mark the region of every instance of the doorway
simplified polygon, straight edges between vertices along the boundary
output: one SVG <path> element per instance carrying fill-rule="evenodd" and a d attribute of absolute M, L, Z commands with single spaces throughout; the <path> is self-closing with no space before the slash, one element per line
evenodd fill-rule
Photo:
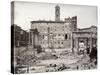
<path fill-rule="evenodd" d="M 84 37 L 79 37 L 78 40 L 78 52 L 82 54 L 84 54 L 84 52 L 85 52 L 88 45 L 88 38 Z"/>

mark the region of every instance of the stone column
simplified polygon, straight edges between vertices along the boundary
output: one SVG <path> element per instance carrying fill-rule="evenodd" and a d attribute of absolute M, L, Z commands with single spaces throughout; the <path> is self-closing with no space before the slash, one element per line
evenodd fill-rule
<path fill-rule="evenodd" d="M 77 50 L 79 53 L 79 38 L 77 36 Z"/>
<path fill-rule="evenodd" d="M 74 50 L 74 41 L 75 41 L 73 33 L 72 32 L 71 37 L 72 41 L 71 39 L 71 45 L 72 53 L 76 52 Z"/>
<path fill-rule="evenodd" d="M 73 33 L 71 33 L 71 49 L 73 53 Z"/>
<path fill-rule="evenodd" d="M 92 33 L 90 33 L 91 37 L 90 38 L 90 51 L 91 53 L 92 45 Z"/>
<path fill-rule="evenodd" d="M 78 50 L 76 50 L 78 53 L 79 49 L 78 51 L 79 47 L 79 42 L 78 44 L 79 38 L 77 36 L 75 39 L 75 47 L 77 48 L 74 48 Z"/>
<path fill-rule="evenodd" d="M 29 34 L 29 47 L 31 45 L 30 40 L 30 31 Z"/>
<path fill-rule="evenodd" d="M 38 34 L 34 34 L 34 40 L 35 38 L 34 43 L 34 45 L 37 45 L 35 46 L 39 45 L 38 42 Z"/>
<path fill-rule="evenodd" d="M 48 26 L 48 49 L 49 47 L 50 37 L 49 32 L 50 34 L 50 28 Z"/>
<path fill-rule="evenodd" d="M 33 32 L 31 32 L 31 34 L 32 46 L 34 49 L 34 41 Z"/>

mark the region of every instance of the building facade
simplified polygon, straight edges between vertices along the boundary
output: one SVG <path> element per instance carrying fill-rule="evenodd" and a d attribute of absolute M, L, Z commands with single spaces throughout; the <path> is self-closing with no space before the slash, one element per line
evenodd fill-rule
<path fill-rule="evenodd" d="M 23 47 L 28 45 L 29 37 L 29 33 L 26 31 L 22 29 L 20 29 L 22 28 L 14 24 L 11 26 L 11 30 L 12 36 L 11 35 L 12 39 L 12 40 L 14 47 Z"/>
<path fill-rule="evenodd" d="M 49 21 L 41 20 L 35 21 L 31 21 L 31 30 L 37 30 L 38 34 L 36 34 L 38 35 L 34 34 L 34 31 L 30 31 L 30 40 L 34 39 L 35 41 L 34 43 L 30 42 L 30 45 L 36 44 L 36 45 L 40 45 L 42 48 L 49 49 L 47 48 L 52 49 L 70 49 L 72 51 L 76 51 L 74 50 L 78 51 L 79 49 L 79 44 L 81 40 L 85 41 L 83 43 L 86 45 L 84 46 L 90 45 L 91 49 L 94 41 L 94 44 L 98 43 L 96 42 L 97 38 L 97 30 L 96 26 L 92 26 L 88 28 L 78 29 L 77 26 L 77 16 L 76 16 L 65 18 L 65 20 L 63 21 L 60 20 L 60 7 L 57 5 L 55 8 L 55 21 Z M 35 40 L 36 38 L 31 37 L 34 36 L 38 36 L 38 40 L 37 41 Z M 37 43 L 38 41 L 38 44 Z"/>
<path fill-rule="evenodd" d="M 55 21 L 46 21 L 42 20 L 36 21 L 31 21 L 31 29 L 37 29 L 37 30 L 39 33 L 39 38 L 38 42 L 39 40 L 39 46 L 40 44 L 42 48 L 56 48 L 54 49 L 59 48 L 64 48 L 62 49 L 66 48 L 70 48 L 71 46 L 71 40 L 72 42 L 71 37 L 71 35 L 72 31 L 76 31 L 77 29 L 77 16 L 75 16 L 71 18 L 72 17 L 65 18 L 65 20 L 63 21 L 60 20 L 60 7 L 57 5 L 55 8 Z M 33 34 L 34 36 L 34 33 L 31 32 L 31 36 Z M 32 44 L 31 42 L 30 44 Z"/>

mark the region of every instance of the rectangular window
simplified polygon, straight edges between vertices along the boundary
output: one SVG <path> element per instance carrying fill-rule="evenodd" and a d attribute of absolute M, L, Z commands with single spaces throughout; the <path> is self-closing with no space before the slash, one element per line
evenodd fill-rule
<path fill-rule="evenodd" d="M 57 35 L 60 36 L 60 34 Z"/>
<path fill-rule="evenodd" d="M 66 33 L 65 35 L 65 40 L 69 39 L 68 38 L 68 35 Z"/>
<path fill-rule="evenodd" d="M 60 42 L 57 43 L 60 44 Z"/>
<path fill-rule="evenodd" d="M 62 43 L 63 45 L 63 42 Z"/>
<path fill-rule="evenodd" d="M 56 45 L 56 42 L 55 43 Z"/>

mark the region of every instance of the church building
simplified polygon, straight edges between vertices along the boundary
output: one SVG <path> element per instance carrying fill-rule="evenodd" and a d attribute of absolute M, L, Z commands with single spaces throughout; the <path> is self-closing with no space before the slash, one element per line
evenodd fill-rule
<path fill-rule="evenodd" d="M 60 20 L 60 9 L 59 5 L 56 5 L 55 8 L 55 21 L 49 21 L 43 20 L 31 21 L 30 37 L 30 39 L 29 43 L 31 46 L 36 47 L 38 45 L 39 45 L 44 49 L 62 49 L 62 50 L 64 49 L 71 50 L 71 51 L 75 49 L 77 49 L 75 50 L 79 49 L 78 42 L 79 44 L 79 40 L 76 41 L 75 39 L 80 39 L 76 36 L 79 35 L 81 35 L 79 34 L 83 35 L 83 37 L 80 37 L 81 38 L 85 37 L 84 36 L 84 34 L 87 35 L 89 34 L 89 39 L 92 36 L 90 32 L 88 34 L 87 32 L 85 33 L 83 31 L 81 32 L 78 30 L 77 25 L 77 16 L 70 17 L 66 18 L 65 19 L 64 21 Z M 85 36 L 86 37 L 88 36 Z"/>
<path fill-rule="evenodd" d="M 76 31 L 77 29 L 77 16 L 75 16 L 71 18 L 70 17 L 66 18 L 65 17 L 65 21 L 61 21 L 60 18 L 60 8 L 57 4 L 57 6 L 55 6 L 55 21 L 47 21 L 41 20 L 35 21 L 31 21 L 31 30 L 34 29 L 37 29 L 38 33 L 39 31 L 38 38 L 38 44 L 41 45 L 42 48 L 53 48 L 55 49 L 58 48 L 56 49 L 61 48 L 71 48 L 71 35 L 72 31 Z M 31 46 L 33 44 L 31 40 L 30 42 Z M 31 32 L 31 36 L 33 35 L 32 31 Z"/>

